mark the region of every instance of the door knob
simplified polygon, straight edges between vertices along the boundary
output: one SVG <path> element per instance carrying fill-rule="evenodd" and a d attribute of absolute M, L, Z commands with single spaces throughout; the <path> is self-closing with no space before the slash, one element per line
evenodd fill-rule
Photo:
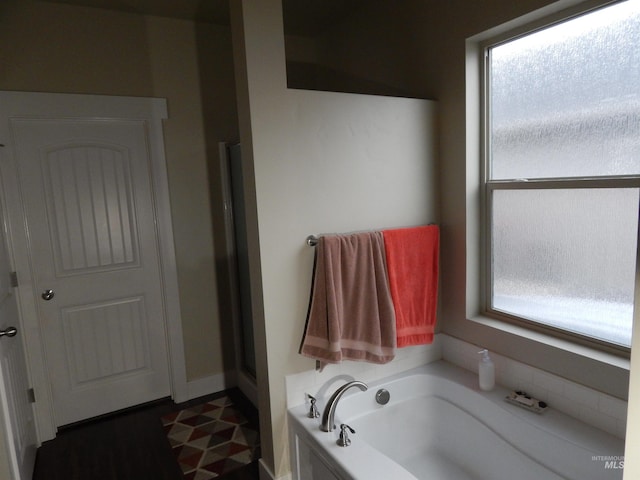
<path fill-rule="evenodd" d="M 55 294 L 53 290 L 49 289 L 47 289 L 41 295 L 43 299 L 47 301 L 51 300 L 54 296 Z"/>
<path fill-rule="evenodd" d="M 12 337 L 16 336 L 17 332 L 17 329 L 14 327 L 8 327 L 8 328 L 4 330 L 0 330 L 0 337 L 5 336 Z"/>

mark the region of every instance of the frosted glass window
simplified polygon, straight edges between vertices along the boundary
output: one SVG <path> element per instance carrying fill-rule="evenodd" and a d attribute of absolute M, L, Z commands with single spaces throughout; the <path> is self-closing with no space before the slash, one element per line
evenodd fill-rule
<path fill-rule="evenodd" d="M 610 5 L 486 48 L 485 103 L 486 107 L 485 210 L 487 222 L 487 313 L 524 325 L 535 324 L 613 345 L 629 348 L 631 343 L 640 197 L 640 0 L 630 0 Z"/>
<path fill-rule="evenodd" d="M 492 259 L 493 281 L 492 304 L 495 309 L 544 324 L 624 346 L 630 346 L 631 340 L 638 223 L 639 189 L 603 189 L 514 190 L 497 190 L 493 192 L 492 225 Z"/>
<path fill-rule="evenodd" d="M 621 175 L 640 174 L 640 1 L 627 1 L 599 10 L 490 48 L 491 179 Z"/>

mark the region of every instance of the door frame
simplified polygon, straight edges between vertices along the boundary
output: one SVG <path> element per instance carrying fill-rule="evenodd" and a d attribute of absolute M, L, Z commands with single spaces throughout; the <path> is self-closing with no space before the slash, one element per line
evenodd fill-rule
<path fill-rule="evenodd" d="M 168 117 L 166 100 L 158 98 L 0 91 L 0 101 L 3 119 L 0 126 L 0 144 L 4 144 L 6 149 L 5 161 L 0 167 L 0 180 L 6 196 L 7 226 L 7 246 L 16 271 L 18 275 L 19 285 L 16 291 L 24 334 L 28 368 L 36 399 L 34 409 L 39 443 L 55 438 L 57 430 L 54 419 L 52 395 L 44 350 L 44 340 L 38 320 L 29 249 L 29 233 L 21 200 L 23 195 L 18 182 L 18 167 L 10 131 L 5 131 L 8 125 L 7 119 L 12 117 L 31 118 L 136 119 L 145 121 L 147 133 L 154 209 L 161 275 L 164 317 L 167 345 L 171 394 L 176 402 L 187 400 L 187 382 L 178 286 L 178 282 L 162 124 Z"/>
<path fill-rule="evenodd" d="M 0 461 L 0 477 L 15 480 L 30 480 L 33 475 L 37 450 L 37 429 L 35 423 L 35 413 L 27 391 L 20 388 L 29 387 L 28 369 L 26 361 L 24 336 L 19 313 L 19 307 L 13 283 L 6 297 L 11 297 L 0 300 L 13 303 L 15 316 L 10 322 L 2 321 L 0 326 L 4 327 L 13 326 L 18 329 L 18 335 L 13 338 L 0 339 L 0 341 L 18 342 L 18 346 L 9 344 L 6 348 L 20 349 L 12 355 L 18 355 L 22 358 L 13 358 L 22 364 L 19 372 L 24 378 L 11 380 L 5 377 L 3 370 L 0 385 L 4 390 L 0 395 L 5 398 L 0 399 L 0 424 L 5 432 L 0 431 L 0 451 L 5 452 L 5 462 Z M 4 240 L 5 244 L 0 247 L 5 249 L 6 261 L 5 269 L 0 269 L 0 275 L 6 275 L 13 271 L 14 267 L 7 243 L 7 223 L 6 200 L 4 193 L 0 191 L 0 221 L 1 235 Z M 19 412 L 18 404 L 28 407 L 29 420 L 23 424 L 24 419 L 12 419 L 11 416 Z M 29 439 L 27 443 L 17 445 L 16 436 L 20 437 L 18 441 Z M 0 163 L 5 155 L 0 150 Z M 16 381 L 21 383 L 17 389 Z M 21 423 L 16 424 L 15 420 Z"/>

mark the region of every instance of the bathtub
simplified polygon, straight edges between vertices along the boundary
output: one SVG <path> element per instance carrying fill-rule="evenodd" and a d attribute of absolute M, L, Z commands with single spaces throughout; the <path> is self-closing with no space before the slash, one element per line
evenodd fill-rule
<path fill-rule="evenodd" d="M 558 479 L 593 480 L 622 479 L 624 442 L 618 438 L 581 422 L 550 407 L 544 414 L 537 414 L 503 401 L 508 391 L 499 387 L 490 392 L 477 390 L 477 376 L 443 361 L 439 361 L 371 384 L 366 392 L 351 388 L 337 405 L 335 424 L 349 424 L 357 433 L 349 435 L 352 442 L 349 447 L 338 447 L 339 428 L 329 433 L 319 430 L 319 419 L 308 418 L 308 405 L 301 405 L 288 410 L 292 470 L 294 480 L 346 480 L 350 479 L 433 480 L 554 480 Z M 375 401 L 376 392 L 383 387 L 390 392 L 390 401 L 384 406 Z M 318 399 L 321 413 L 326 399 Z"/>

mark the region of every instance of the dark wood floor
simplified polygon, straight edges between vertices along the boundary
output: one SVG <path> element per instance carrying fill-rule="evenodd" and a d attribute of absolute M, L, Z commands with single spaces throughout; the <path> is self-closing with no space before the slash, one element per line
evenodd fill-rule
<path fill-rule="evenodd" d="M 183 480 L 183 476 L 164 433 L 160 419 L 161 415 L 204 401 L 227 395 L 257 429 L 258 425 L 257 411 L 237 388 L 181 404 L 175 404 L 169 399 L 61 429 L 55 439 L 44 443 L 38 450 L 33 480 Z M 219 477 L 222 480 L 253 480 L 259 478 L 257 461 L 247 466 Z"/>

